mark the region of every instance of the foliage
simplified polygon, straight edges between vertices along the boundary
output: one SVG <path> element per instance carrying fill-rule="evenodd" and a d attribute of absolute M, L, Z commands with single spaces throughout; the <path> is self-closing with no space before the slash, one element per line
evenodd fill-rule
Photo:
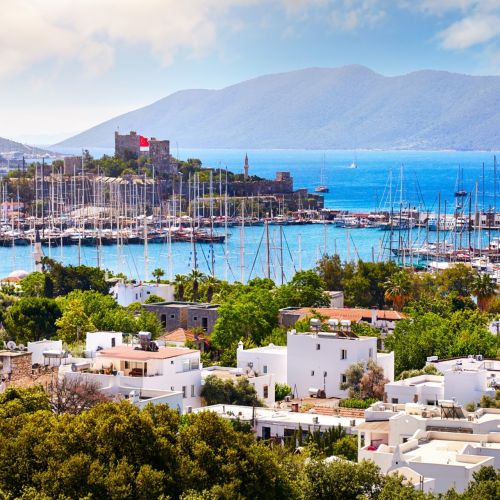
<path fill-rule="evenodd" d="M 383 368 L 377 365 L 373 360 L 369 360 L 366 366 L 364 362 L 353 363 L 345 372 L 346 382 L 342 383 L 340 387 L 344 390 L 349 390 L 349 397 L 352 399 L 372 399 L 381 400 L 383 397 L 384 387 L 388 380 L 384 377 Z"/>
<path fill-rule="evenodd" d="M 339 401 L 339 407 L 347 408 L 364 409 L 368 408 L 375 402 L 379 401 L 379 399 L 375 398 L 360 399 L 356 398 L 346 398 L 348 399 L 343 399 Z"/>
<path fill-rule="evenodd" d="M 41 386 L 33 386 L 35 387 L 25 388 L 9 387 L 2 393 L 0 393 L 0 421 L 4 419 L 18 416 L 27 413 L 32 413 L 41 410 L 49 410 L 49 403 L 48 396 Z"/>
<path fill-rule="evenodd" d="M 481 311 L 487 310 L 490 301 L 495 295 L 497 291 L 497 285 L 490 276 L 491 275 L 485 274 L 481 275 L 475 276 L 471 286 L 471 291 L 473 295 L 477 297 L 478 306 Z"/>
<path fill-rule="evenodd" d="M 46 274 L 39 272 L 32 272 L 20 281 L 20 285 L 23 296 L 40 297 L 46 297 Z"/>
<path fill-rule="evenodd" d="M 60 339 L 67 343 L 71 343 L 79 340 L 88 332 L 94 331 L 95 327 L 91 320 L 84 311 L 84 306 L 81 300 L 72 299 L 66 307 L 61 317 L 56 320 L 57 334 Z"/>
<path fill-rule="evenodd" d="M 398 374 L 397 380 L 401 380 L 418 376 L 423 375 L 442 375 L 442 373 L 437 369 L 435 365 L 429 364 L 420 369 L 407 370 L 402 372 Z"/>
<path fill-rule="evenodd" d="M 499 338 L 492 335 L 487 329 L 488 318 L 476 310 L 467 309 L 453 312 L 446 316 L 441 315 L 431 312 L 423 314 L 412 312 L 411 317 L 398 322 L 395 328 L 394 334 L 385 339 L 385 348 L 395 351 L 395 371 L 397 375 L 405 370 L 420 369 L 425 366 L 427 357 L 435 355 L 441 358 L 464 356 L 472 354 L 482 354 L 489 357 L 496 357 L 499 349 Z"/>
<path fill-rule="evenodd" d="M 349 390 L 349 398 L 357 398 L 361 397 L 361 381 L 365 371 L 365 365 L 363 362 L 359 362 L 353 364 L 348 367 L 345 373 L 346 381 L 347 382 L 341 383 L 340 388 L 343 390 Z"/>
<path fill-rule="evenodd" d="M 497 389 L 495 392 L 495 396 L 494 397 L 490 397 L 485 395 L 483 395 L 480 401 L 480 407 L 485 408 L 496 408 L 500 409 L 500 390 Z"/>
<path fill-rule="evenodd" d="M 159 268 L 155 268 L 152 273 L 152 275 L 156 280 L 157 283 L 159 283 L 161 279 L 165 274 L 165 272 L 163 269 Z"/>
<path fill-rule="evenodd" d="M 292 388 L 288 385 L 285 383 L 275 383 L 275 399 L 276 401 L 280 401 L 284 400 L 286 396 L 292 394 Z"/>
<path fill-rule="evenodd" d="M 74 290 L 93 290 L 108 295 L 111 285 L 106 279 L 105 271 L 95 267 L 91 267 L 82 265 L 78 266 L 64 266 L 60 263 L 47 257 L 42 257 L 42 264 L 44 271 L 49 277 L 52 283 L 53 296 L 57 296 L 66 295 Z"/>
<path fill-rule="evenodd" d="M 276 289 L 275 296 L 275 300 L 279 308 L 288 307 L 320 307 L 329 305 L 329 298 L 324 292 L 326 285 L 318 274 L 311 270 L 297 272 L 289 283 L 283 285 Z"/>
<path fill-rule="evenodd" d="M 35 297 L 22 297 L 19 301 L 15 302 L 7 311 L 5 315 L 4 324 L 8 334 L 17 342 L 39 341 L 43 338 L 49 338 L 54 336 L 56 332 L 55 322 L 61 316 L 61 312 L 55 300 L 47 298 Z"/>
<path fill-rule="evenodd" d="M 155 294 L 151 294 L 145 301 L 144 303 L 147 304 L 164 302 L 165 300 L 161 297 Z"/>
<path fill-rule="evenodd" d="M 401 311 L 404 306 L 412 296 L 412 280 L 407 270 L 402 270 L 391 275 L 385 283 L 385 291 L 384 295 L 385 299 L 392 303 L 397 311 Z"/>
<path fill-rule="evenodd" d="M 316 264 L 315 270 L 325 284 L 325 289 L 332 291 L 340 291 L 344 289 L 343 284 L 343 267 L 339 255 L 335 254 L 336 255 L 324 255 Z"/>
<path fill-rule="evenodd" d="M 224 380 L 214 375 L 209 375 L 205 380 L 201 392 L 201 396 L 205 401 L 208 406 L 216 404 L 229 404 L 253 406 L 263 406 L 256 394 L 255 388 L 251 385 L 246 377 L 240 377 L 234 384 L 232 380 Z"/>

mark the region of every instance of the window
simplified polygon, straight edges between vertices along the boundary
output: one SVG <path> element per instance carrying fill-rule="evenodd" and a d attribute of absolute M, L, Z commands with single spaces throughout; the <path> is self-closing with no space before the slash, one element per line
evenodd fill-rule
<path fill-rule="evenodd" d="M 175 391 L 175 387 L 173 386 L 171 386 L 170 389 L 171 391 Z"/>
<path fill-rule="evenodd" d="M 162 314 L 161 317 L 161 322 L 163 327 L 166 327 L 167 319 L 165 314 Z"/>
<path fill-rule="evenodd" d="M 186 398 L 186 386 L 182 386 L 182 390 L 183 398 Z"/>
<path fill-rule="evenodd" d="M 406 443 L 407 442 L 409 438 L 407 437 L 403 437 L 402 439 L 403 443 Z"/>
<path fill-rule="evenodd" d="M 115 347 L 116 345 L 116 339 L 113 337 L 111 340 L 111 347 Z"/>
<path fill-rule="evenodd" d="M 195 315 L 193 318 L 194 321 L 197 321 L 198 319 L 197 315 L 196 317 Z"/>
<path fill-rule="evenodd" d="M 267 365 L 264 365 L 263 368 L 263 373 L 266 374 L 268 373 L 268 369 Z"/>
<path fill-rule="evenodd" d="M 320 350 L 321 346 L 320 344 L 316 344 L 316 350 Z"/>
<path fill-rule="evenodd" d="M 314 376 L 315 373 L 314 370 L 311 370 L 311 376 Z"/>
<path fill-rule="evenodd" d="M 340 376 L 341 382 L 342 384 L 347 382 L 347 376 L 345 374 L 341 374 Z"/>
<path fill-rule="evenodd" d="M 267 385 L 266 384 L 263 388 L 263 396 L 265 399 L 268 398 L 269 389 Z"/>
<path fill-rule="evenodd" d="M 263 426 L 262 429 L 262 438 L 266 440 L 270 439 L 271 435 L 271 429 L 272 428 Z"/>
<path fill-rule="evenodd" d="M 129 361 L 126 360 L 124 363 L 124 365 L 125 369 L 129 369 Z"/>
<path fill-rule="evenodd" d="M 206 331 L 208 328 L 208 318 L 206 317 L 202 317 L 201 320 L 201 324 L 202 328 Z"/>
<path fill-rule="evenodd" d="M 170 319 L 175 319 L 175 314 L 170 314 Z"/>
<path fill-rule="evenodd" d="M 135 297 L 135 299 L 138 300 L 138 295 L 136 292 Z"/>
<path fill-rule="evenodd" d="M 149 296 L 151 292 L 149 291 L 146 292 Z"/>
<path fill-rule="evenodd" d="M 193 385 L 191 385 L 191 397 L 195 397 L 195 386 Z"/>
<path fill-rule="evenodd" d="M 369 351 L 369 357 L 370 359 L 373 358 L 373 348 L 370 348 Z"/>
<path fill-rule="evenodd" d="M 391 403 L 394 404 L 398 404 L 398 398 L 391 398 Z"/>
<path fill-rule="evenodd" d="M 347 351 L 346 349 L 342 349 L 341 352 L 341 360 L 343 360 L 347 359 Z"/>

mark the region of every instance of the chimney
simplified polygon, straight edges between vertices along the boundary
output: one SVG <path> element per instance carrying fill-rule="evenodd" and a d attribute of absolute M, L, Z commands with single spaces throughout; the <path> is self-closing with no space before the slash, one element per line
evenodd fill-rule
<path fill-rule="evenodd" d="M 373 308 L 371 312 L 371 325 L 374 326 L 376 325 L 377 321 L 377 309 Z"/>

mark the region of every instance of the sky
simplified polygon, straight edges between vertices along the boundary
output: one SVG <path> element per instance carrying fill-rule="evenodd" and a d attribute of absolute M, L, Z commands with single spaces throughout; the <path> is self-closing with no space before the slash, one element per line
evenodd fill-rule
<path fill-rule="evenodd" d="M 221 88 L 261 75 L 311 67 L 336 67 L 351 64 L 361 64 L 387 76 L 402 74 L 421 69 L 434 69 L 470 74 L 500 74 L 500 0 L 15 0 L 0 0 L 0 136 L 31 144 L 51 144 L 75 134 L 114 116 L 146 105 L 179 90 L 190 88 Z"/>

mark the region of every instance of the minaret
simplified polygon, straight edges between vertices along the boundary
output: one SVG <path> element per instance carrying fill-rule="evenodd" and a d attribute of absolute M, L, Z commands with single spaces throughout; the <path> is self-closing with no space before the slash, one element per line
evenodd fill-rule
<path fill-rule="evenodd" d="M 248 179 L 249 164 L 248 160 L 248 156 L 247 153 L 245 157 L 244 170 L 244 180 L 247 181 Z"/>
<path fill-rule="evenodd" d="M 35 264 L 35 271 L 38 272 L 42 272 L 42 255 L 41 242 L 40 237 L 39 230 L 36 230 L 35 236 L 34 253 L 33 253 Z"/>

